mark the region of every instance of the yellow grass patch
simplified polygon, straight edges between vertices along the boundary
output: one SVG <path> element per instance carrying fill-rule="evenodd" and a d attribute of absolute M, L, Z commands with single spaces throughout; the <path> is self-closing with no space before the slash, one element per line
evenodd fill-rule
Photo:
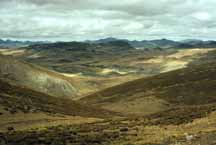
<path fill-rule="evenodd" d="M 22 49 L 0 49 L 0 53 L 4 55 L 14 55 L 15 56 L 24 54 L 26 50 Z"/>
<path fill-rule="evenodd" d="M 22 113 L 18 113 L 14 114 L 6 114 L 1 116 L 0 123 L 0 131 L 5 132 L 3 131 L 7 131 L 7 127 L 14 127 L 15 130 L 20 130 L 39 129 L 45 129 L 48 127 L 62 125 L 70 125 L 88 123 L 92 123 L 97 121 L 101 121 L 103 119 L 93 118 L 84 117 L 76 116 L 69 116 L 57 115 L 53 116 L 43 113 L 30 113 L 26 114 Z"/>

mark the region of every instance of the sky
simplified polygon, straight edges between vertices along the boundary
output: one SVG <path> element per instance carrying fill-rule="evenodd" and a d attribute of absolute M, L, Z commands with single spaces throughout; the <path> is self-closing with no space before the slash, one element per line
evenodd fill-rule
<path fill-rule="evenodd" d="M 0 38 L 5 39 L 30 40 L 68 41 L 75 40 L 91 40 L 109 37 L 113 37 L 133 40 L 156 39 L 160 39 L 165 38 L 175 40 L 193 39 L 216 40 L 216 0 L 0 0 Z"/>

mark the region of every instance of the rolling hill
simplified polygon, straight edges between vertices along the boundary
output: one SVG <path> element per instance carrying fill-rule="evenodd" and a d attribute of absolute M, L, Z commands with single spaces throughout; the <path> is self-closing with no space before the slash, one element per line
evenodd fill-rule
<path fill-rule="evenodd" d="M 27 114 L 33 114 L 37 115 L 40 111 L 52 116 L 50 122 L 50 116 L 39 120 L 36 120 L 36 122 L 41 124 L 45 122 L 49 124 L 44 128 L 32 127 L 32 123 L 35 125 L 35 120 L 28 120 L 25 118 L 23 123 L 26 125 L 31 124 L 31 129 L 20 130 L 21 122 L 10 122 L 8 127 L 4 124 L 7 131 L 0 133 L 0 143 L 13 145 L 22 144 L 29 144 L 36 145 L 41 144 L 45 145 L 56 144 L 88 144 L 92 145 L 103 144 L 111 145 L 128 144 L 156 145 L 173 145 L 177 143 L 184 145 L 196 145 L 199 143 L 206 145 L 214 143 L 215 139 L 216 102 L 215 95 L 215 79 L 216 64 L 213 62 L 203 65 L 194 65 L 188 68 L 178 70 L 165 73 L 159 75 L 125 83 L 86 97 L 80 101 L 87 104 L 81 105 L 70 100 L 52 97 L 29 89 L 24 87 L 20 87 L 0 81 L 0 117 L 1 115 L 0 125 L 6 112 L 12 114 L 13 117 L 20 112 Z M 93 105 L 100 106 L 111 110 L 115 110 L 127 114 L 133 113 L 133 115 L 117 118 L 113 117 L 121 114 L 89 106 Z M 65 115 L 74 116 L 80 116 L 82 117 L 78 124 L 73 124 L 75 118 L 69 118 Z M 90 122 L 89 117 L 96 117 Z M 96 118 L 106 118 L 103 120 L 97 120 Z M 124 108 L 121 111 L 118 107 Z M 147 116 L 143 117 L 144 113 Z M 58 119 L 61 119 L 60 123 Z"/>
<path fill-rule="evenodd" d="M 34 45 L 34 48 L 29 48 L 15 49 L 3 52 L 7 54 L 13 54 L 15 57 L 4 56 L 0 55 L 0 144 L 20 145 L 29 144 L 35 145 L 66 144 L 86 144 L 90 145 L 105 144 L 114 145 L 125 144 L 160 145 L 172 145 L 177 144 L 188 145 L 202 143 L 202 145 L 212 144 L 215 140 L 216 100 L 216 79 L 215 74 L 216 70 L 215 53 L 215 49 L 192 49 L 170 50 L 166 51 L 157 49 L 153 51 L 145 50 L 127 49 L 128 43 L 110 43 L 106 44 L 60 43 L 40 45 Z M 130 81 L 83 97 L 80 93 L 87 90 L 95 91 L 104 87 L 102 84 L 111 84 L 120 83 L 119 80 Z M 136 77 L 143 72 L 148 72 L 152 75 L 156 75 L 135 80 L 131 79 L 126 72 L 140 68 L 140 73 L 133 72 Z M 85 68 L 75 70 L 75 72 L 86 71 L 86 68 L 92 69 L 85 74 L 79 73 L 67 73 L 78 67 Z M 46 69 L 54 65 L 61 70 L 57 73 Z M 36 65 L 38 63 L 45 66 L 50 66 L 45 69 Z M 70 99 L 81 99 L 75 102 Z M 103 46 L 96 48 L 95 47 L 103 44 Z M 69 94 L 66 90 L 72 90 Z M 177 68 L 179 70 L 170 71 Z M 189 136 L 193 140 L 188 140 Z M 30 65 L 29 62 L 35 62 Z"/>
<path fill-rule="evenodd" d="M 86 43 L 82 42 L 59 42 L 48 44 L 43 44 L 31 45 L 27 47 L 19 48 L 25 50 L 24 54 L 19 57 L 28 62 L 34 63 L 48 68 L 59 72 L 70 73 L 82 73 L 86 75 L 90 75 L 94 76 L 96 72 L 107 65 L 102 63 L 105 61 L 108 62 L 108 59 L 112 59 L 120 57 L 130 53 L 134 48 L 125 42 L 119 41 L 115 41 L 115 42 L 95 44 Z"/>
<path fill-rule="evenodd" d="M 15 59 L 12 57 L 0 55 L 0 78 L 5 80 L 6 81 L 11 82 L 18 85 L 19 86 L 24 86 L 40 92 L 46 93 L 50 95 L 55 96 L 66 98 L 71 98 L 77 95 L 77 90 L 67 78 L 62 75 L 59 74 L 31 64 Z"/>
<path fill-rule="evenodd" d="M 123 112 L 127 114 L 134 113 L 145 115 L 167 110 L 174 107 L 181 106 L 189 106 L 210 104 L 216 102 L 216 91 L 215 93 L 216 85 L 216 63 L 214 62 L 201 65 L 194 65 L 190 67 L 161 74 L 151 77 L 140 79 L 122 84 L 93 94 L 85 97 L 79 101 L 81 102 L 94 105 L 111 110 L 114 110 L 119 112 Z"/>
<path fill-rule="evenodd" d="M 106 111 L 102 109 L 96 109 L 92 107 L 85 106 L 70 100 L 71 99 L 67 99 L 50 96 L 46 94 L 35 91 L 25 87 L 17 86 L 13 84 L 0 80 L 0 103 L 1 109 L 7 111 L 12 114 L 15 114 L 19 112 L 28 113 L 36 113 L 41 112 L 53 114 L 58 114 L 76 116 L 97 117 L 104 117 L 108 116 L 112 114 L 112 112 Z"/>
<path fill-rule="evenodd" d="M 90 123 L 94 122 L 101 121 L 107 118 L 120 116 L 120 114 L 102 109 L 95 108 L 90 105 L 83 105 L 68 99 L 50 96 L 46 94 L 35 91 L 25 87 L 19 86 L 13 85 L 15 84 L 5 82 L 5 81 L 0 79 L 0 144 L 2 145 L 2 141 L 1 134 L 2 132 L 19 131 L 28 131 L 33 129 L 38 130 L 43 130 L 47 128 L 62 125 L 66 126 L 68 125 L 72 125 Z M 16 140 L 14 144 L 17 144 Z"/>
<path fill-rule="evenodd" d="M 208 56 L 210 51 L 214 51 L 214 48 L 179 49 L 153 49 L 143 50 L 133 48 L 128 42 L 115 40 L 116 41 L 96 43 L 70 42 L 61 42 L 46 44 L 37 44 L 15 49 L 0 49 L 0 53 L 7 55 L 11 55 L 16 59 L 22 60 L 29 63 L 54 71 L 56 77 L 58 71 L 58 77 L 64 78 L 72 84 L 74 95 L 73 99 L 77 99 L 97 91 L 107 88 L 132 80 L 144 77 L 160 74 L 161 72 L 165 72 L 181 68 L 186 67 L 193 62 L 195 64 L 199 64 L 209 60 L 214 60 L 213 57 L 206 59 L 199 60 L 204 56 Z M 155 40 L 155 43 L 164 43 L 158 40 Z M 50 75 L 52 71 L 48 71 Z M 67 96 L 71 94 L 67 92 Z M 62 88 L 60 86 L 57 90 Z M 53 93 L 55 96 L 55 89 Z M 49 92 L 51 96 L 52 91 Z M 59 93 L 58 96 L 62 96 Z"/>

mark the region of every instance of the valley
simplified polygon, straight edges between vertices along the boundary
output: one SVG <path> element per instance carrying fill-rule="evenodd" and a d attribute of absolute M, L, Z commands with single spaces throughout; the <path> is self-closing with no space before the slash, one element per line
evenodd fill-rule
<path fill-rule="evenodd" d="M 216 0 L 110 0 L 106 1 L 98 0 L 0 0 L 0 145 L 216 145 L 216 19 Z"/>
<path fill-rule="evenodd" d="M 39 66 L 58 73 L 65 76 L 67 78 L 71 78 L 73 87 L 75 84 L 79 86 L 74 87 L 77 95 L 74 99 L 90 94 L 94 92 L 120 84 L 128 81 L 159 74 L 165 72 L 186 67 L 192 63 L 199 64 L 204 61 L 198 61 L 203 58 L 207 53 L 214 52 L 214 48 L 203 48 L 181 49 L 148 49 L 150 50 L 142 49 L 136 49 L 128 43 L 123 41 L 95 44 L 80 42 L 73 42 L 46 44 L 31 45 L 27 47 L 16 48 L 12 49 L 0 49 L 3 55 L 12 56 L 17 59 Z"/>
<path fill-rule="evenodd" d="M 134 43 L 119 40 L 104 42 L 105 40 L 94 42 L 63 42 L 36 44 L 14 48 L 0 48 L 0 144 L 3 145 L 198 145 L 210 145 L 215 143 L 216 125 L 216 63 L 215 59 L 216 49 L 207 45 L 199 45 L 203 47 L 195 45 L 191 48 L 182 48 L 179 44 L 165 40 L 155 41 L 153 46 L 161 45 L 161 48 L 157 48 L 146 49 L 141 42 L 136 45 Z M 177 48 L 170 47 L 171 44 Z"/>

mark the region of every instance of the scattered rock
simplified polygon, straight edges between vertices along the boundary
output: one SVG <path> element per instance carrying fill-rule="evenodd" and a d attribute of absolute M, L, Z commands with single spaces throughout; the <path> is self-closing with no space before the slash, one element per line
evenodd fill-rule
<path fill-rule="evenodd" d="M 125 132 L 129 131 L 129 129 L 125 127 L 126 128 L 121 128 L 120 130 L 121 132 Z"/>
<path fill-rule="evenodd" d="M 191 141 L 194 137 L 193 135 L 188 135 L 190 134 L 186 133 L 184 134 L 187 141 Z"/>
<path fill-rule="evenodd" d="M 9 131 L 14 131 L 14 127 L 11 126 L 6 129 Z"/>
<path fill-rule="evenodd" d="M 15 110 L 10 110 L 10 113 L 13 114 L 17 113 L 17 111 Z"/>

